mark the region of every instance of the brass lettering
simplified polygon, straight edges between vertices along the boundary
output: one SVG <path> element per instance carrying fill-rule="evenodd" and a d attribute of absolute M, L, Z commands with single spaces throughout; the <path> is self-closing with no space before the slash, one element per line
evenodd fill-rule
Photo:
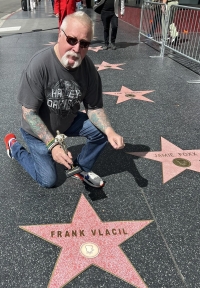
<path fill-rule="evenodd" d="M 57 231 L 57 237 L 62 237 L 62 231 Z"/>
<path fill-rule="evenodd" d="M 93 236 L 97 235 L 96 234 L 96 228 L 95 230 L 91 230 Z"/>
<path fill-rule="evenodd" d="M 68 231 L 65 232 L 65 237 L 70 237 L 70 235 Z"/>
<path fill-rule="evenodd" d="M 116 229 L 112 229 L 112 231 L 113 235 L 117 235 Z"/>
<path fill-rule="evenodd" d="M 55 231 L 51 231 L 51 236 L 52 238 L 55 234 Z"/>
<path fill-rule="evenodd" d="M 72 237 L 75 236 L 77 237 L 77 231 L 76 230 L 72 230 Z"/>
<path fill-rule="evenodd" d="M 99 228 L 98 232 L 99 230 L 99 235 L 102 236 L 103 236 L 103 235 L 100 230 Z"/>
<path fill-rule="evenodd" d="M 129 233 L 126 233 L 123 227 L 122 231 L 123 229 L 123 232 L 125 235 Z"/>
<path fill-rule="evenodd" d="M 80 230 L 80 236 L 86 236 L 84 234 L 84 230 Z"/>
<path fill-rule="evenodd" d="M 110 235 L 110 233 L 108 229 L 106 229 L 106 235 Z"/>

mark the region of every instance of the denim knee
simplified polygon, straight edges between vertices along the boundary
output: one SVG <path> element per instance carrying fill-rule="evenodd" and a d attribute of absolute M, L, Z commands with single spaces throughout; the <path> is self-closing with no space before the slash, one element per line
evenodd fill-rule
<path fill-rule="evenodd" d="M 40 175 L 37 175 L 36 181 L 43 187 L 46 188 L 52 188 L 56 186 L 57 180 L 57 175 L 56 170 L 54 171 L 50 170 L 52 169 L 47 169 L 45 175 L 44 173 Z"/>

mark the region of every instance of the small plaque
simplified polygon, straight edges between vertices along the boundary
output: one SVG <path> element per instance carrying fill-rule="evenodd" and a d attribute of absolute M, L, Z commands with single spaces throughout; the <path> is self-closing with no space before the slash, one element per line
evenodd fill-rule
<path fill-rule="evenodd" d="M 133 98 L 137 95 L 135 95 L 131 93 L 126 93 L 125 96 L 128 97 Z"/>
<path fill-rule="evenodd" d="M 91 242 L 87 242 L 87 243 L 82 244 L 80 248 L 80 251 L 83 256 L 87 258 L 93 258 L 97 257 L 100 252 L 100 250 L 97 244 L 95 244 Z"/>
<path fill-rule="evenodd" d="M 191 166 L 191 162 L 189 160 L 182 158 L 175 158 L 174 160 L 173 158 L 173 162 L 176 166 L 183 167 L 190 167 Z"/>

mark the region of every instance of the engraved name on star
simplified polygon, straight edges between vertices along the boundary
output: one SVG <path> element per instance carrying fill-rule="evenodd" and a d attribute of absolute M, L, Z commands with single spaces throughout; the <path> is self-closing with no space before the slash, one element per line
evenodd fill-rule
<path fill-rule="evenodd" d="M 102 222 L 85 197 L 82 194 L 73 217 L 72 222 L 73 223 L 20 226 L 20 228 L 41 238 L 61 248 L 60 254 L 57 260 L 47 288 L 59 288 L 63 287 L 86 269 L 92 265 L 94 265 L 108 272 L 138 288 L 147 288 L 147 286 L 134 267 L 122 250 L 119 245 L 150 224 L 153 220 L 146 220 L 106 222 Z"/>
<path fill-rule="evenodd" d="M 122 86 L 121 90 L 118 92 L 102 92 L 105 94 L 118 97 L 117 103 L 116 104 L 127 101 L 132 99 L 135 100 L 140 100 L 142 101 L 155 102 L 149 99 L 142 95 L 144 95 L 153 92 L 154 92 L 154 90 L 140 91 L 135 91 L 128 88 L 124 86 Z"/>
<path fill-rule="evenodd" d="M 193 171 L 200 172 L 200 150 L 183 150 L 177 146 L 173 144 L 167 140 L 165 138 L 161 137 L 161 151 L 147 152 L 128 152 L 128 154 L 130 154 L 141 157 L 161 162 L 162 164 L 163 179 L 163 183 L 165 183 L 173 178 L 182 172 L 188 169 Z"/>
<path fill-rule="evenodd" d="M 97 71 L 99 71 L 107 69 L 112 69 L 123 70 L 123 69 L 117 66 L 123 65 L 126 63 L 112 64 L 111 64 L 107 62 L 104 61 L 100 64 L 96 64 L 95 67 L 98 67 Z"/>

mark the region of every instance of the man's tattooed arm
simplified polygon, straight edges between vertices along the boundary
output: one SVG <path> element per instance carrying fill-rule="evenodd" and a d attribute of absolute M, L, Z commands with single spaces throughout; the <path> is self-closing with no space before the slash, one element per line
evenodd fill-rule
<path fill-rule="evenodd" d="M 39 139 L 40 139 L 46 144 L 48 143 L 54 138 L 52 134 L 51 134 L 42 120 L 34 109 L 29 109 L 22 106 L 22 111 L 23 117 L 27 123 L 28 123 L 35 135 L 37 135 Z"/>
<path fill-rule="evenodd" d="M 87 113 L 88 117 L 93 124 L 100 130 L 104 133 L 106 134 L 106 130 L 107 128 L 111 128 L 111 125 L 105 113 L 103 108 L 99 108 L 101 109 L 92 110 L 88 110 Z"/>

